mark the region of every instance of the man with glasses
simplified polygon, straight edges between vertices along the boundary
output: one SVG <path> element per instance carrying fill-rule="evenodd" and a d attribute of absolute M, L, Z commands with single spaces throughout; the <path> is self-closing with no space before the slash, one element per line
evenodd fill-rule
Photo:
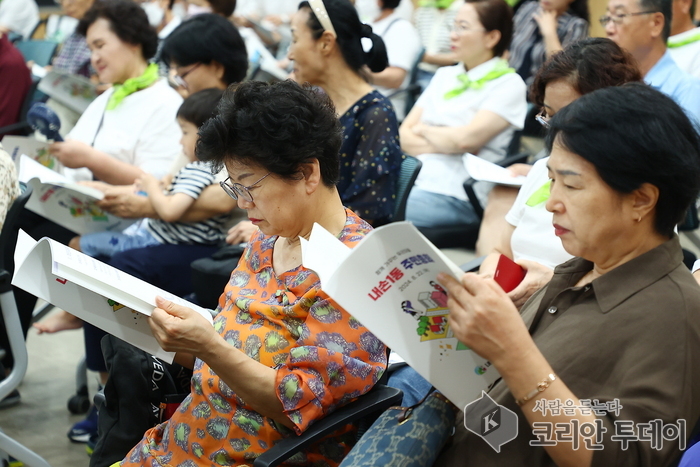
<path fill-rule="evenodd" d="M 696 77 L 700 77 L 700 27 L 695 27 L 693 21 L 696 5 L 696 0 L 673 0 L 673 8 L 671 26 L 671 36 L 668 40 L 668 48 L 673 58 L 681 69 L 691 75 Z"/>
<path fill-rule="evenodd" d="M 670 34 L 672 13 L 671 8 L 672 0 L 608 0 L 608 13 L 599 19 L 605 29 L 608 37 L 633 55 L 645 80 L 649 85 L 673 98 L 686 112 L 689 116 L 700 122 L 700 79 L 692 77 L 681 70 L 671 56 L 666 44 Z"/>

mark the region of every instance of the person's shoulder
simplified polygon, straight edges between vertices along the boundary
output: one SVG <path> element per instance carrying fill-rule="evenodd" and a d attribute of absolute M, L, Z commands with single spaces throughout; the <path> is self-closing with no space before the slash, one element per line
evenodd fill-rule
<path fill-rule="evenodd" d="M 528 17 L 532 16 L 539 8 L 539 2 L 536 0 L 530 0 L 521 5 L 514 16 L 518 18 Z"/>
<path fill-rule="evenodd" d="M 357 101 L 355 105 L 348 111 L 352 111 L 358 120 L 372 119 L 376 116 L 384 116 L 388 118 L 392 114 L 395 120 L 395 111 L 390 100 L 378 91 L 374 90 L 367 94 Z"/>
<path fill-rule="evenodd" d="M 363 239 L 373 229 L 371 225 L 361 218 L 350 209 L 346 208 L 346 223 L 339 237 L 340 241 L 347 246 L 353 246 Z"/>

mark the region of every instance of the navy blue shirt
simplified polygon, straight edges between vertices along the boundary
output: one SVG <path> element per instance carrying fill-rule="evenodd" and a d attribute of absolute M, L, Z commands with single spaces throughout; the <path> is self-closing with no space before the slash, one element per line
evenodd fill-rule
<path fill-rule="evenodd" d="M 390 221 L 393 214 L 395 202 L 395 189 L 399 174 L 401 162 L 404 157 L 399 144 L 398 125 L 394 110 L 389 100 L 376 90 L 364 96 L 339 118 L 343 131 L 343 140 L 340 151 L 340 177 L 337 186 L 342 202 L 359 216 L 377 226 Z"/>

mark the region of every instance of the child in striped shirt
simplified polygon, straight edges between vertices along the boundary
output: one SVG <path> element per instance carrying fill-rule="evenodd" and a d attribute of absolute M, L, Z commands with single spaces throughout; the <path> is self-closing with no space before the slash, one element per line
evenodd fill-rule
<path fill-rule="evenodd" d="M 203 190 L 214 182 L 215 175 L 211 173 L 210 165 L 197 159 L 195 152 L 198 128 L 207 120 L 212 117 L 224 91 L 217 89 L 207 89 L 189 96 L 178 110 L 177 119 L 182 131 L 182 140 L 183 152 L 190 161 L 174 177 L 167 192 L 163 190 L 164 183 L 149 174 L 143 173 L 135 184 L 136 188 L 147 195 L 159 219 L 145 219 L 121 232 L 102 232 L 84 235 L 73 239 L 70 246 L 94 257 L 110 257 L 117 253 L 127 250 L 163 244 L 217 244 L 222 242 L 225 237 L 224 225 L 228 216 L 216 216 L 199 222 L 181 222 L 180 218 L 195 201 Z"/>

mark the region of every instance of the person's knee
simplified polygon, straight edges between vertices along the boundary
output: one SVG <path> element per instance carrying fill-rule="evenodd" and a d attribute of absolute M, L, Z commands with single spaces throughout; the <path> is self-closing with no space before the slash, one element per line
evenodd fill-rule
<path fill-rule="evenodd" d="M 81 237 L 79 236 L 75 236 L 70 240 L 68 245 L 69 247 L 78 251 L 81 251 L 80 245 L 80 241 Z"/>

